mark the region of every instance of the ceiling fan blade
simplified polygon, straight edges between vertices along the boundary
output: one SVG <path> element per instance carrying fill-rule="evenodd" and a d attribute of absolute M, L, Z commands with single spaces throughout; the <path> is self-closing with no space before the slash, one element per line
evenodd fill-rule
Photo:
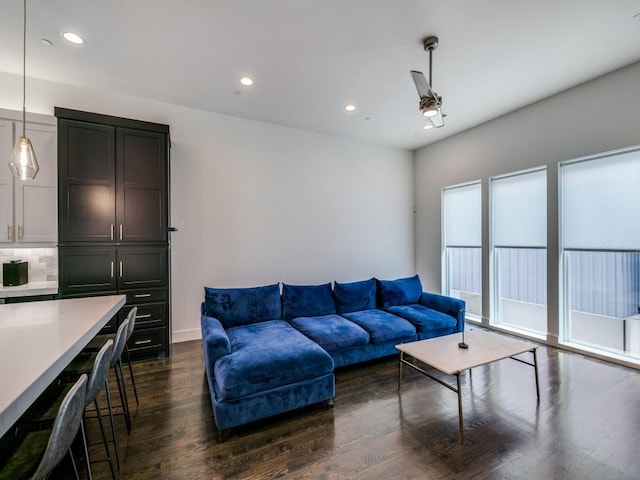
<path fill-rule="evenodd" d="M 444 116 L 440 108 L 438 108 L 438 114 L 434 116 L 429 118 L 429 119 L 436 128 L 440 128 L 440 127 L 444 126 L 444 119 L 443 121 Z"/>
<path fill-rule="evenodd" d="M 412 70 L 411 73 L 414 82 L 418 92 L 421 98 L 426 97 L 437 98 L 426 79 L 422 72 Z"/>

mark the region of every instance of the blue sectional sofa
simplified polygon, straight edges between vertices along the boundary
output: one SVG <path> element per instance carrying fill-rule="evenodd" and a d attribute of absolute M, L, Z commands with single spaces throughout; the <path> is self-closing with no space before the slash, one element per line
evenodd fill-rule
<path fill-rule="evenodd" d="M 314 285 L 304 285 L 277 284 L 250 288 L 205 288 L 201 320 L 204 361 L 216 425 L 223 440 L 231 428 L 287 411 L 324 401 L 331 405 L 335 394 L 335 368 L 396 354 L 395 345 L 458 332 L 464 328 L 464 300 L 424 292 L 418 275 L 394 280 L 371 279 L 357 282 Z"/>

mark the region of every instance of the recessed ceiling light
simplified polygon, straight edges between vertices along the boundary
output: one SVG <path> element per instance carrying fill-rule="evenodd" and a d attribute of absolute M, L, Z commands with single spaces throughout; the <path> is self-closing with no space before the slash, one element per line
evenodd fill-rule
<path fill-rule="evenodd" d="M 348 104 L 343 108 L 348 112 L 352 112 L 356 110 L 356 106 L 352 104 Z"/>
<path fill-rule="evenodd" d="M 43 38 L 39 41 L 41 41 L 41 43 L 47 46 L 52 46 L 53 44 L 50 40 Z"/>
<path fill-rule="evenodd" d="M 433 124 L 429 123 L 430 124 L 427 124 L 423 127 L 425 130 L 429 130 L 433 128 Z"/>
<path fill-rule="evenodd" d="M 240 79 L 240 83 L 245 86 L 250 86 L 253 84 L 253 80 L 251 78 L 247 77 L 244 77 Z"/>
<path fill-rule="evenodd" d="M 84 43 L 84 40 L 78 35 L 72 32 L 63 32 L 62 35 L 66 40 L 72 43 L 77 44 L 79 45 Z"/>

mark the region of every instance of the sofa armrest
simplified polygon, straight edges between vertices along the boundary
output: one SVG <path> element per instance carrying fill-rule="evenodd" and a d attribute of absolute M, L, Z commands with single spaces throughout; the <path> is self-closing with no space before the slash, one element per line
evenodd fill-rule
<path fill-rule="evenodd" d="M 456 332 L 461 332 L 464 328 L 465 313 L 466 305 L 465 301 L 457 298 L 426 292 L 422 292 L 419 302 L 422 305 L 437 311 L 453 316 L 457 321 Z"/>
<path fill-rule="evenodd" d="M 212 367 L 216 360 L 220 357 L 231 353 L 231 344 L 226 332 L 219 320 L 215 318 L 204 315 L 202 315 L 201 320 L 202 331 L 203 351 L 206 363 Z"/>

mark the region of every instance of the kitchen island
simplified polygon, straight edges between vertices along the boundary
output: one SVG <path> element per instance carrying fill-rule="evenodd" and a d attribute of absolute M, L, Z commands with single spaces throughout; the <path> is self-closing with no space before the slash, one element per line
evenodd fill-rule
<path fill-rule="evenodd" d="M 0 436 L 4 435 L 48 385 L 60 374 L 69 363 L 119 310 L 125 304 L 126 298 L 123 294 L 107 296 L 80 298 L 0 305 Z"/>

